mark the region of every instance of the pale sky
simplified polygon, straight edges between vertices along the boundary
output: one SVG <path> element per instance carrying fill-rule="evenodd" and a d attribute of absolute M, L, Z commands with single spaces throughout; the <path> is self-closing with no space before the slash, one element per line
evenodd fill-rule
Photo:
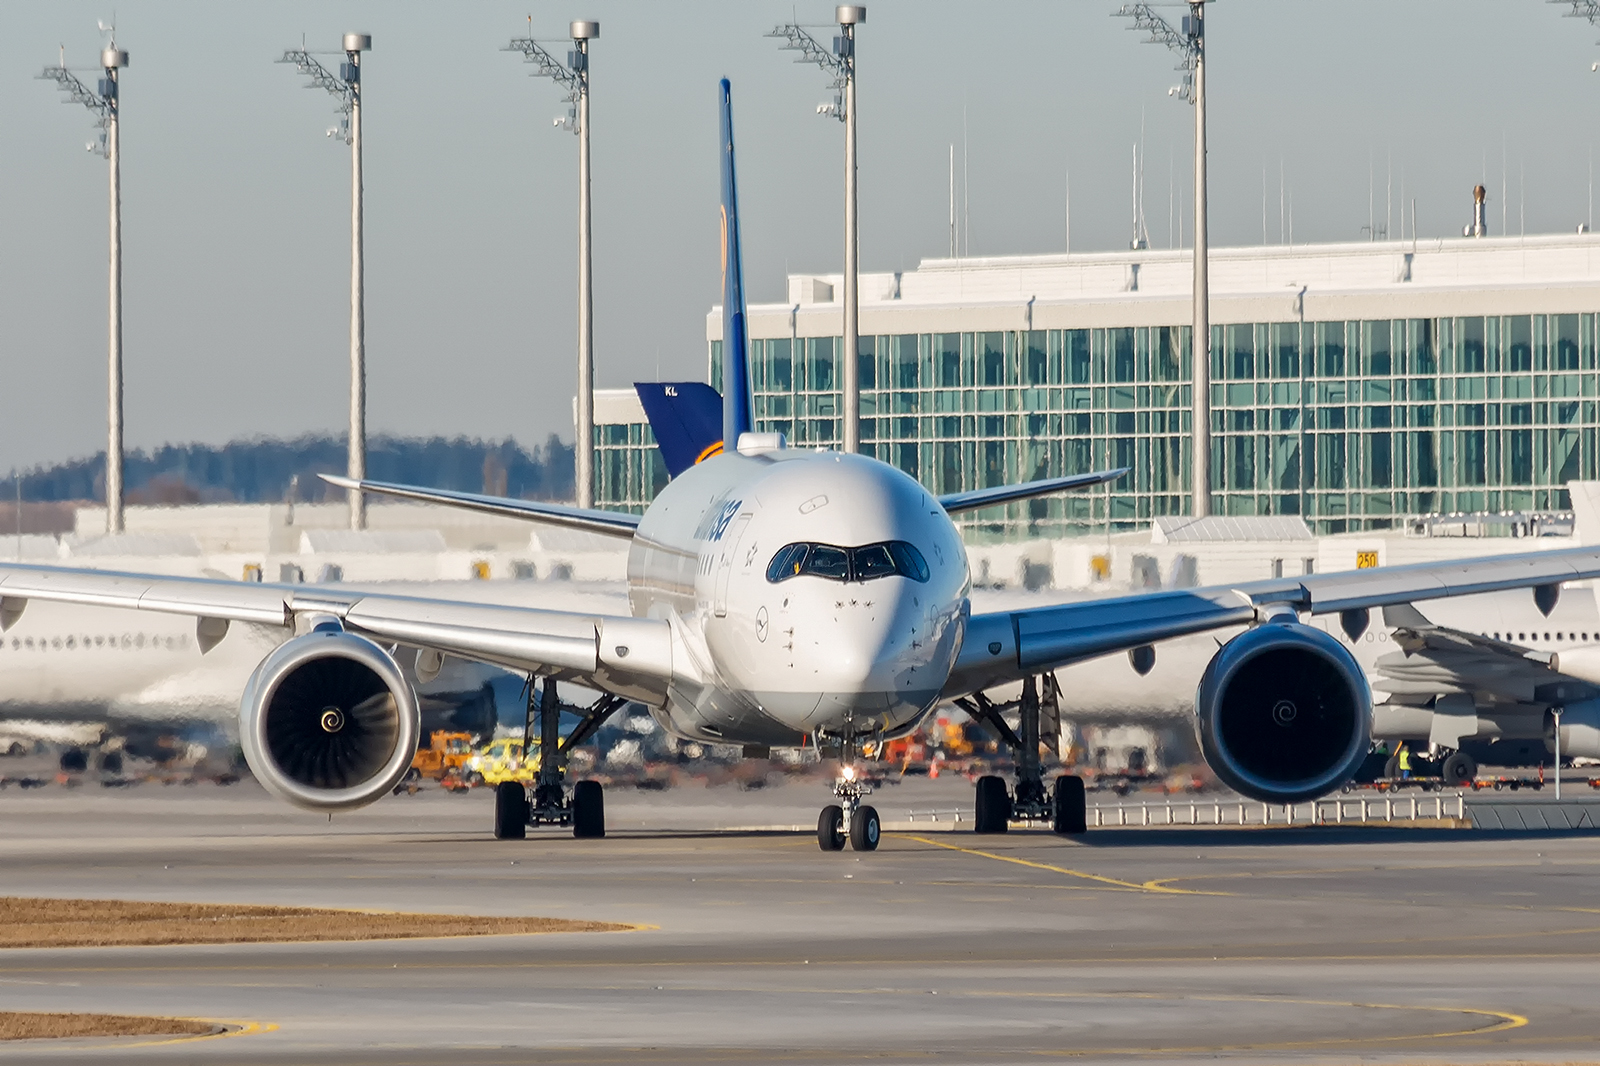
<path fill-rule="evenodd" d="M 275 60 L 290 45 L 332 50 L 344 31 L 373 34 L 365 71 L 369 424 L 373 432 L 570 439 L 574 365 L 576 138 L 551 124 L 565 109 L 558 90 L 501 47 L 527 32 L 528 7 L 498 2 L 86 3 L 72 0 L 0 10 L 0 355 L 0 470 L 92 453 L 105 445 L 106 162 L 87 152 L 92 116 L 34 77 L 65 45 L 68 67 L 93 68 L 102 40 L 95 23 L 117 17 L 119 44 L 132 52 L 122 92 L 128 446 L 340 430 L 347 404 L 349 150 L 323 134 L 336 120 L 333 99 Z M 1562 232 L 1589 218 L 1595 120 L 1600 114 L 1600 31 L 1539 0 L 1221 0 L 1209 9 L 1212 227 L 1216 245 L 1261 241 L 1264 173 L 1268 240 L 1279 240 L 1280 162 L 1298 241 L 1361 239 L 1372 212 L 1398 235 L 1401 202 L 1415 197 L 1421 237 L 1460 235 L 1475 182 L 1489 186 L 1491 231 Z M 949 147 L 967 174 L 965 205 L 973 255 L 1060 251 L 1070 172 L 1073 250 L 1124 248 L 1130 236 L 1131 151 L 1144 129 L 1146 222 L 1154 246 L 1168 244 L 1170 199 L 1187 200 L 1193 111 L 1170 95 L 1175 57 L 1125 27 L 1108 0 L 960 3 L 937 0 L 874 0 L 858 37 L 862 270 L 901 270 L 948 251 Z M 586 1 L 533 7 L 534 36 L 560 41 L 573 17 L 603 23 L 592 50 L 597 384 L 704 374 L 704 316 L 718 297 L 715 83 L 733 80 L 749 295 L 754 302 L 780 299 L 785 271 L 839 271 L 842 261 L 842 125 L 814 113 L 827 79 L 762 36 L 780 21 L 827 22 L 832 4 Z"/>

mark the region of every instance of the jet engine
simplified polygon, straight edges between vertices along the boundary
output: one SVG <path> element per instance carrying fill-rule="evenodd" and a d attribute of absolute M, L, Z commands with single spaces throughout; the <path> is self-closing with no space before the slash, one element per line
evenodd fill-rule
<path fill-rule="evenodd" d="M 1298 623 L 1268 623 L 1249 630 L 1226 643 L 1209 663 L 1196 693 L 1196 708 L 1202 751 L 1219 778 L 1241 794 L 1264 802 L 1291 803 L 1318 797 L 1348 782 L 1370 749 L 1371 698 L 1368 683 L 1356 660 L 1335 638 L 1318 629 Z"/>
<path fill-rule="evenodd" d="M 408 769 L 418 745 L 420 714 L 416 694 L 389 653 L 372 641 L 332 626 L 294 638 L 275 649 L 253 672 L 240 702 L 240 730 L 243 753 L 257 779 L 270 791 L 289 802 L 320 812 L 362 807 L 391 791 Z"/>

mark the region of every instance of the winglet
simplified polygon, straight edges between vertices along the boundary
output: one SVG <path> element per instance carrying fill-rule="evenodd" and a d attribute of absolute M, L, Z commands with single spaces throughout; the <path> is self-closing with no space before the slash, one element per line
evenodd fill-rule
<path fill-rule="evenodd" d="M 724 398 L 722 417 L 724 447 L 735 448 L 740 435 L 753 429 L 752 405 L 749 372 L 745 297 L 743 287 L 741 250 L 731 106 L 731 87 L 728 78 L 720 81 L 721 152 L 721 252 L 723 283 L 722 393 Z"/>
<path fill-rule="evenodd" d="M 1434 624 L 1412 604 L 1404 603 L 1383 606 L 1383 617 L 1384 625 L 1392 629 L 1404 628 L 1416 630 L 1434 628 Z"/>

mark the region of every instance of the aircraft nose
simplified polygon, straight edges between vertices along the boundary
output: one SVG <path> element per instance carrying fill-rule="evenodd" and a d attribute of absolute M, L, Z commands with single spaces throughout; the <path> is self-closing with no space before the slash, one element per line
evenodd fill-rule
<path fill-rule="evenodd" d="M 918 711 L 942 687 L 951 664 L 940 659 L 954 642 L 941 640 L 922 609 L 885 609 L 846 604 L 836 608 L 822 639 L 815 642 L 810 653 L 813 681 L 821 697 L 811 717 L 813 726 L 831 727 L 846 718 L 887 714 L 897 716 L 914 706 Z"/>

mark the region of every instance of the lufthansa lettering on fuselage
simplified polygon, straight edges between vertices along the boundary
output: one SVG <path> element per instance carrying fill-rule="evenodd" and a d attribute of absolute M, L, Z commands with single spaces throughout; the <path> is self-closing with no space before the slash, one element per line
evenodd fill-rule
<path fill-rule="evenodd" d="M 742 499 L 727 502 L 719 510 L 708 512 L 709 521 L 704 524 L 699 537 L 705 541 L 712 542 L 720 541 L 743 504 Z"/>

